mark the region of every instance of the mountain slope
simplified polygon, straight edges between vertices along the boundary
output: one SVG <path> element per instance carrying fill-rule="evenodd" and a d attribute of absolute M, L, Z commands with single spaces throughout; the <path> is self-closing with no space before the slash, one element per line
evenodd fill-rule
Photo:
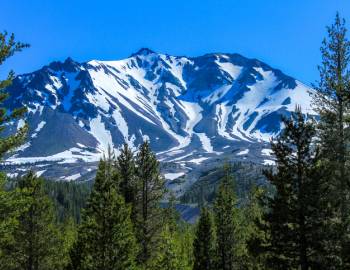
<path fill-rule="evenodd" d="M 237 54 L 209 54 L 198 57 L 179 57 L 156 53 L 148 49 L 142 49 L 126 59 L 115 61 L 100 61 L 94 60 L 84 63 L 78 63 L 69 58 L 64 62 L 54 62 L 35 72 L 18 76 L 9 89 L 12 94 L 6 105 L 10 108 L 26 105 L 29 109 L 27 119 L 31 128 L 28 142 L 7 158 L 7 165 L 16 164 L 45 168 L 39 171 L 50 177 L 54 169 L 56 175 L 63 179 L 74 180 L 88 174 L 92 169 L 89 164 L 97 161 L 109 145 L 117 150 L 125 141 L 134 148 L 147 138 L 150 142 L 153 150 L 157 152 L 159 159 L 165 163 L 170 161 L 175 169 L 168 172 L 167 178 L 171 179 L 192 168 L 215 159 L 233 156 L 239 160 L 248 159 L 263 163 L 269 163 L 268 142 L 271 136 L 277 135 L 281 130 L 280 115 L 286 115 L 295 108 L 296 104 L 300 105 L 305 113 L 315 114 L 310 108 L 311 99 L 307 91 L 313 91 L 300 82 L 255 59 L 249 59 Z M 8 133 L 23 123 L 19 122 L 8 128 Z M 76 168 L 72 171 L 67 172 L 67 167 Z"/>

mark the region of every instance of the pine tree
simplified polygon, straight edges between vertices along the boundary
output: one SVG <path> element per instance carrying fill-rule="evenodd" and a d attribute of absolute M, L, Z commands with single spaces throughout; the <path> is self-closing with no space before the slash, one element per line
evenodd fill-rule
<path fill-rule="evenodd" d="M 62 250 L 63 242 L 59 230 L 55 222 L 55 217 L 52 203 L 44 192 L 43 180 L 36 177 L 33 172 L 29 172 L 26 176 L 19 180 L 18 187 L 19 200 L 23 201 L 23 207 L 17 220 L 18 223 L 13 232 L 13 236 L 15 245 L 4 255 L 12 261 L 12 265 L 5 269 L 26 269 L 30 270 L 51 269 L 62 269 L 65 255 Z"/>
<path fill-rule="evenodd" d="M 134 224 L 136 221 L 135 213 L 136 209 L 136 197 L 138 188 L 137 186 L 135 170 L 135 163 L 134 156 L 132 151 L 127 144 L 124 144 L 120 154 L 117 158 L 117 168 L 120 180 L 119 185 L 119 190 L 120 194 L 124 197 L 126 204 L 130 205 L 131 209 L 131 219 Z"/>
<path fill-rule="evenodd" d="M 61 233 L 61 239 L 62 243 L 63 243 L 61 252 L 63 252 L 64 256 L 62 260 L 62 265 L 64 265 L 64 270 L 65 268 L 66 270 L 70 263 L 70 253 L 73 248 L 74 248 L 74 244 L 76 243 L 78 233 L 77 229 L 77 225 L 74 220 L 73 218 L 68 218 L 70 219 L 65 220 L 61 223 L 59 223 L 59 225 Z"/>
<path fill-rule="evenodd" d="M 146 269 L 150 269 L 175 270 L 184 270 L 183 260 L 180 256 L 180 251 L 178 242 L 173 233 L 170 231 L 168 226 L 166 226 L 161 234 L 161 236 L 157 252 L 155 252 L 155 257 L 150 260 L 147 264 Z"/>
<path fill-rule="evenodd" d="M 237 201 L 234 192 L 233 179 L 230 166 L 227 163 L 224 168 L 224 176 L 219 186 L 214 205 L 214 214 L 216 230 L 216 235 L 217 243 L 216 252 L 217 260 L 215 269 L 222 270 L 231 270 L 236 268 L 236 261 L 235 250 L 237 243 L 237 221 L 238 217 L 237 208 Z"/>
<path fill-rule="evenodd" d="M 120 183 L 119 188 L 121 193 L 125 199 L 126 204 L 127 203 L 134 203 L 135 199 L 135 167 L 134 156 L 131 149 L 130 149 L 126 143 L 125 142 L 122 149 L 120 154 L 117 158 L 117 166 L 120 177 Z"/>
<path fill-rule="evenodd" d="M 350 231 L 349 227 L 350 179 L 348 164 L 349 164 L 349 150 L 350 134 L 348 129 L 350 108 L 350 74 L 349 70 L 350 56 L 350 43 L 346 36 L 347 30 L 345 26 L 345 21 L 337 14 L 334 24 L 327 28 L 328 34 L 328 38 L 324 40 L 321 50 L 322 56 L 322 64 L 319 68 L 320 74 L 320 80 L 317 86 L 315 86 L 314 102 L 316 103 L 316 109 L 320 116 L 318 130 L 321 147 L 322 161 L 327 170 L 332 172 L 327 180 L 328 198 L 332 208 L 329 212 L 329 216 L 326 221 L 333 232 L 332 239 L 325 239 L 325 243 L 329 243 L 333 248 L 329 246 L 324 248 L 330 251 L 335 261 L 340 261 L 340 267 L 350 267 L 345 265 L 349 254 L 349 237 Z"/>
<path fill-rule="evenodd" d="M 160 202 L 165 194 L 165 183 L 163 178 L 160 173 L 159 164 L 155 156 L 151 151 L 150 146 L 148 142 L 144 142 L 140 147 L 136 159 L 136 175 L 138 184 L 137 201 L 135 209 L 136 215 L 136 223 L 135 225 L 137 238 L 141 246 L 141 250 L 139 256 L 140 263 L 146 263 L 155 253 L 158 247 L 160 234 L 163 226 L 162 221 L 163 210 L 160 207 Z"/>
<path fill-rule="evenodd" d="M 269 265 L 271 269 L 299 269 L 303 270 L 316 269 L 322 269 L 315 258 L 321 239 L 316 238 L 316 233 L 320 228 L 319 218 L 321 193 L 320 190 L 321 183 L 319 177 L 316 177 L 318 168 L 319 157 L 312 143 L 315 136 L 315 130 L 313 121 L 306 121 L 304 116 L 298 106 L 290 119 L 284 117 L 282 120 L 285 128 L 277 141 L 271 143 L 272 149 L 276 158 L 277 172 L 271 169 L 263 172 L 276 191 L 274 195 L 267 200 L 267 206 L 269 210 L 263 217 L 267 224 L 267 229 L 271 239 L 269 250 L 270 252 Z"/>
<path fill-rule="evenodd" d="M 4 253 L 11 251 L 13 246 L 15 246 L 13 233 L 18 225 L 18 217 L 23 209 L 23 205 L 18 197 L 16 192 L 9 192 L 5 190 L 6 177 L 2 174 L 0 176 L 0 269 L 9 269 L 12 267 L 12 263 Z M 12 70 L 5 80 L 0 80 L 0 133 L 5 131 L 7 124 L 13 121 L 18 120 L 23 116 L 26 110 L 25 108 L 14 109 L 9 114 L 4 105 L 4 103 L 9 96 L 5 89 L 10 85 L 14 77 L 14 73 Z M 28 46 L 29 45 L 15 41 L 14 33 L 9 36 L 7 32 L 0 33 L 0 66 L 9 58 L 15 54 Z M 23 125 L 16 133 L 6 137 L 4 135 L 0 136 L 0 160 L 9 151 L 23 143 L 28 129 L 28 125 Z"/>
<path fill-rule="evenodd" d="M 13 256 L 10 255 L 14 252 L 16 245 L 16 240 L 14 236 L 14 232 L 18 227 L 18 219 L 26 205 L 20 198 L 19 194 L 16 190 L 8 191 L 5 184 L 6 182 L 6 178 L 4 174 L 0 172 L 0 269 L 2 270 L 13 269 L 15 262 Z"/>
<path fill-rule="evenodd" d="M 254 186 L 251 191 L 249 195 L 249 200 L 248 204 L 244 207 L 243 212 L 245 219 L 243 225 L 245 229 L 245 240 L 247 251 L 247 258 L 245 258 L 244 269 L 258 270 L 262 270 L 267 268 L 266 263 L 269 253 L 267 252 L 267 248 L 270 242 L 270 238 L 268 230 L 264 220 L 263 219 L 266 209 L 264 209 L 263 205 L 268 205 L 264 202 L 264 198 L 266 198 L 266 191 L 262 187 L 258 187 Z"/>
<path fill-rule="evenodd" d="M 71 251 L 71 261 L 69 269 L 83 269 L 85 270 L 92 269 L 116 270 L 135 269 L 135 258 L 137 251 L 137 247 L 130 218 L 130 209 L 125 204 L 123 197 L 117 193 L 118 174 L 116 172 L 114 165 L 114 160 L 109 156 L 108 158 L 100 161 L 94 185 L 83 216 L 83 220 L 79 230 L 77 244 L 74 245 L 76 250 Z"/>
<path fill-rule="evenodd" d="M 30 45 L 19 42 L 15 42 L 14 33 L 9 36 L 7 32 L 3 32 L 5 33 L 0 33 L 0 66 L 10 57 L 17 53 Z M 7 137 L 1 136 L 0 141 L 0 159 L 9 151 L 16 147 L 20 146 L 24 140 L 28 130 L 28 126 L 24 124 L 16 133 L 11 135 Z M 4 106 L 0 106 L 0 132 L 3 132 L 6 128 L 6 124 L 19 119 L 22 118 L 26 111 L 25 107 L 14 109 L 9 114 L 7 110 Z M 10 85 L 14 77 L 14 73 L 15 72 L 11 71 L 5 80 L 0 80 L 0 105 L 3 105 L 6 100 L 9 96 L 9 93 L 7 93 L 5 88 Z"/>
<path fill-rule="evenodd" d="M 192 224 L 188 224 L 187 222 L 180 222 L 181 226 L 179 226 L 177 233 L 179 241 L 180 255 L 182 261 L 183 267 L 184 270 L 189 270 L 193 268 L 193 262 L 194 260 L 193 253 L 194 229 Z"/>
<path fill-rule="evenodd" d="M 196 229 L 195 238 L 193 244 L 193 251 L 194 261 L 193 270 L 215 270 L 215 233 L 213 220 L 210 211 L 206 208 L 202 208 L 198 223 Z"/>
<path fill-rule="evenodd" d="M 86 262 L 85 264 L 86 256 L 85 258 L 86 252 L 86 248 L 87 242 L 86 244 L 86 239 L 84 239 L 84 233 L 85 233 L 81 226 L 80 226 L 78 231 L 77 236 L 71 247 L 69 251 L 69 257 L 68 262 L 65 268 L 65 270 L 83 270 L 87 269 Z"/>

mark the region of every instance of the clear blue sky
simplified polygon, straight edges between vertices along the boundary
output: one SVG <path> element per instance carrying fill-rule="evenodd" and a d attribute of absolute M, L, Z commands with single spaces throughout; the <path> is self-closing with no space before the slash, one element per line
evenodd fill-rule
<path fill-rule="evenodd" d="M 350 27 L 350 0 L 344 0 L 175 0 L 93 0 L 61 0 L 57 1 L 43 0 L 2 0 L 0 4 L 1 11 L 0 22 L 0 29 L 15 33 L 18 39 L 31 44 L 31 48 L 15 56 L 0 69 L 0 76 L 11 67 L 18 73 L 30 72 L 54 60 L 63 60 L 69 56 L 78 61 L 85 61 L 93 59 L 109 60 L 125 58 L 142 47 L 148 47 L 156 51 L 176 55 L 196 56 L 211 52 L 236 52 L 251 58 L 257 58 L 309 84 L 318 78 L 317 65 L 320 61 L 319 46 L 326 33 L 325 26 L 333 22 L 337 10 L 348 20 Z"/>

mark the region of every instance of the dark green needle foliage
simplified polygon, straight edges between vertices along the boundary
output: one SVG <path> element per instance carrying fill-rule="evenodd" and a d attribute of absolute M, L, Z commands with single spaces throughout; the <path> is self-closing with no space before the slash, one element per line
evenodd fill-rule
<path fill-rule="evenodd" d="M 193 242 L 193 251 L 194 261 L 193 270 L 215 270 L 215 231 L 214 224 L 211 212 L 208 208 L 202 208 L 198 223 L 197 223 L 194 241 Z"/>
<path fill-rule="evenodd" d="M 0 80 L 0 135 L 6 130 L 6 126 L 9 122 L 14 121 L 21 119 L 24 115 L 26 111 L 25 107 L 14 109 L 9 113 L 4 104 L 4 103 L 11 93 L 6 92 L 5 88 L 10 85 L 14 77 L 14 73 L 15 72 L 11 71 L 5 80 Z M 9 35 L 6 31 L 0 34 L 0 66 L 9 58 L 15 54 L 28 46 L 29 45 L 20 42 L 16 42 L 15 39 L 14 34 Z M 28 126 L 26 125 L 18 129 L 16 133 L 6 137 L 2 136 L 0 138 L 0 158 L 3 158 L 4 154 L 16 147 L 20 146 L 24 140 L 28 130 Z"/>
<path fill-rule="evenodd" d="M 13 192 L 17 192 L 17 202 L 21 202 L 21 208 L 14 228 L 12 234 L 15 244 L 3 254 L 7 261 L 6 269 L 32 269 L 30 270 L 62 269 L 65 260 L 65 256 L 63 246 L 64 243 L 59 229 L 55 221 L 55 217 L 53 205 L 49 198 L 45 193 L 43 180 L 36 177 L 33 172 L 29 172 L 28 174 L 19 180 L 17 189 Z"/>
<path fill-rule="evenodd" d="M 162 216 L 164 212 L 160 207 L 160 202 L 163 198 L 166 192 L 164 180 L 160 173 L 159 164 L 154 153 L 151 151 L 149 143 L 146 141 L 140 146 L 139 151 L 136 157 L 136 178 L 138 190 L 137 191 L 137 199 L 135 207 L 136 222 L 135 223 L 136 235 L 141 247 L 139 258 L 139 262 L 146 264 L 156 252 L 160 243 L 160 235 L 163 227 Z"/>
<path fill-rule="evenodd" d="M 100 161 L 94 185 L 83 216 L 83 220 L 79 229 L 77 242 L 74 246 L 71 252 L 71 261 L 69 269 L 86 269 L 122 270 L 135 268 L 135 257 L 138 250 L 133 232 L 133 228 L 130 218 L 130 208 L 125 204 L 124 199 L 118 192 L 118 188 L 116 184 L 119 182 L 117 172 L 114 165 L 116 161 L 111 156 Z"/>
<path fill-rule="evenodd" d="M 268 210 L 264 218 L 266 224 L 265 229 L 271 237 L 270 241 L 268 266 L 272 269 L 321 269 L 322 264 L 319 264 L 319 258 L 315 255 L 318 251 L 320 243 L 317 234 L 321 228 L 321 218 L 320 206 L 322 198 L 322 183 L 319 178 L 318 171 L 319 156 L 312 143 L 315 136 L 315 130 L 313 121 L 306 121 L 299 107 L 295 111 L 290 118 L 283 118 L 285 129 L 277 141 L 271 143 L 272 149 L 276 159 L 277 171 L 271 169 L 265 171 L 265 175 L 275 189 L 275 194 L 266 200 Z"/>
<path fill-rule="evenodd" d="M 328 216 L 325 216 L 326 230 L 330 233 L 324 240 L 324 248 L 330 263 L 337 269 L 349 269 L 350 235 L 349 217 L 350 203 L 350 176 L 349 172 L 350 150 L 349 146 L 350 140 L 350 132 L 348 127 L 350 122 L 350 72 L 349 68 L 350 60 L 350 43 L 347 37 L 347 31 L 344 20 L 337 14 L 334 24 L 327 28 L 328 33 L 328 37 L 324 39 L 321 49 L 322 57 L 322 63 L 319 67 L 320 77 L 314 96 L 314 100 L 320 119 L 317 130 L 321 149 L 322 163 L 328 173 L 322 176 L 325 180 L 326 187 L 328 191 Z"/>
<path fill-rule="evenodd" d="M 131 219 L 133 223 L 135 223 L 136 199 L 138 187 L 138 184 L 135 172 L 136 172 L 134 155 L 132 151 L 127 144 L 124 144 L 120 154 L 117 158 L 117 163 L 116 163 L 120 181 L 119 184 L 119 189 L 120 193 L 124 198 L 126 204 L 130 205 L 131 209 Z"/>
<path fill-rule="evenodd" d="M 216 238 L 217 242 L 216 247 L 216 269 L 221 270 L 233 270 L 237 264 L 236 252 L 236 248 L 238 244 L 238 234 L 237 236 L 239 215 L 237 207 L 237 200 L 234 191 L 234 184 L 230 165 L 226 164 L 224 167 L 224 176 L 219 186 L 213 208 L 216 228 Z"/>

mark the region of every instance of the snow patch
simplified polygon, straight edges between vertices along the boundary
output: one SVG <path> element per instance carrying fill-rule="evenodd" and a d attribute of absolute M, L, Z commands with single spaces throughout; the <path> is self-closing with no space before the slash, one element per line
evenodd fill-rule
<path fill-rule="evenodd" d="M 47 170 L 41 170 L 36 172 L 35 173 L 38 178 L 39 177 Z"/>
<path fill-rule="evenodd" d="M 244 149 L 246 150 L 243 150 L 239 152 L 236 154 L 237 156 L 246 155 L 249 153 L 249 149 Z"/>
<path fill-rule="evenodd" d="M 271 160 L 264 159 L 266 160 L 263 161 L 263 165 L 271 165 L 272 166 L 276 164 L 275 161 Z"/>
<path fill-rule="evenodd" d="M 270 156 L 274 153 L 273 152 L 271 149 L 265 148 L 267 149 L 262 149 L 261 151 L 262 155 L 269 156 Z"/>
<path fill-rule="evenodd" d="M 35 128 L 33 135 L 32 133 L 31 138 L 35 138 L 37 137 L 37 133 L 45 126 L 46 122 L 47 121 L 41 121 L 38 125 L 36 129 Z"/>
<path fill-rule="evenodd" d="M 208 159 L 208 157 L 201 157 L 199 158 L 194 159 L 187 161 L 193 163 L 194 163 L 198 165 L 204 161 Z"/>
<path fill-rule="evenodd" d="M 213 152 L 213 147 L 212 147 L 210 139 L 207 137 L 205 133 L 196 133 L 196 134 L 199 138 L 202 144 L 203 148 L 206 152 L 211 153 Z"/>
<path fill-rule="evenodd" d="M 65 178 L 65 180 L 69 181 L 73 181 L 81 177 L 81 174 L 79 173 L 71 175 L 63 178 Z"/>
<path fill-rule="evenodd" d="M 10 178 L 16 178 L 18 175 L 18 173 L 7 173 L 6 176 Z"/>
<path fill-rule="evenodd" d="M 110 131 L 106 129 L 105 124 L 102 122 L 100 114 L 98 117 L 91 120 L 90 123 L 90 132 L 96 139 L 99 143 L 99 150 L 106 153 L 108 151 L 108 147 L 114 148 L 112 137 Z"/>
<path fill-rule="evenodd" d="M 165 173 L 164 176 L 166 180 L 173 180 L 180 177 L 185 174 L 184 172 L 181 172 L 177 173 Z"/>

